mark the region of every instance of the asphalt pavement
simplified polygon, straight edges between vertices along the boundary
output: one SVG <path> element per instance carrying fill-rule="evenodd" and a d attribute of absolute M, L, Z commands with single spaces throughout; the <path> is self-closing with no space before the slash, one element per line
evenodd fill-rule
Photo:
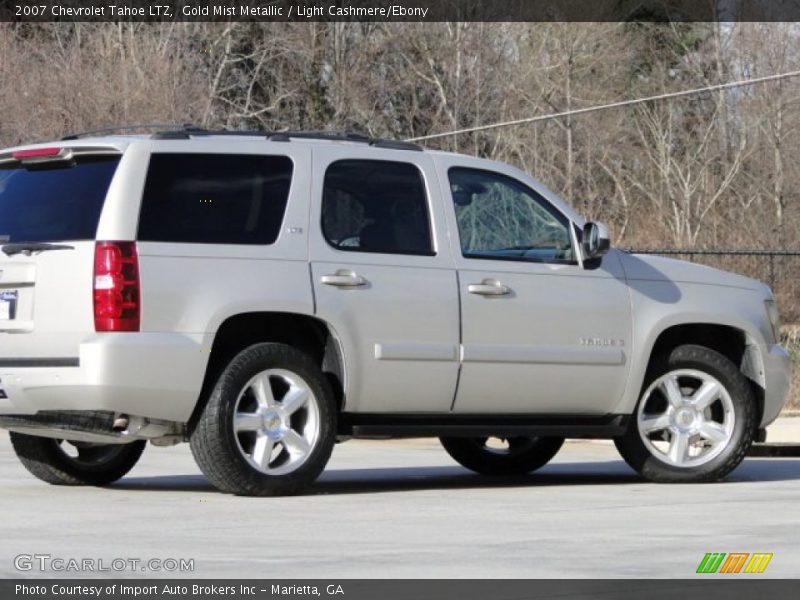
<path fill-rule="evenodd" d="M 525 478 L 497 480 L 472 474 L 451 461 L 435 440 L 353 441 L 338 445 L 324 475 L 304 496 L 285 498 L 241 498 L 217 493 L 199 473 L 187 445 L 165 448 L 148 447 L 140 464 L 127 477 L 108 489 L 51 487 L 29 476 L 16 460 L 5 433 L 0 433 L 0 577 L 137 576 L 140 570 L 116 572 L 39 571 L 34 554 L 65 560 L 61 568 L 70 567 L 69 559 L 88 559 L 108 569 L 115 559 L 192 559 L 193 573 L 147 572 L 147 576 L 187 576 L 199 578 L 463 578 L 692 577 L 706 552 L 765 552 L 775 554 L 762 577 L 800 577 L 800 460 L 796 458 L 748 458 L 724 483 L 699 485 L 661 485 L 644 482 L 620 460 L 611 444 L 594 442 L 569 442 L 550 465 Z M 20 567 L 30 563 L 31 571 L 17 571 L 14 558 Z"/>

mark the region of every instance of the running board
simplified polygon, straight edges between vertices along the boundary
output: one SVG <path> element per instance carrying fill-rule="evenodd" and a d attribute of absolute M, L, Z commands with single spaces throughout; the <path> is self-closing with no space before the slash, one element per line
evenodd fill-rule
<path fill-rule="evenodd" d="M 430 414 L 342 413 L 339 420 L 339 435 L 358 437 L 438 437 L 442 436 L 465 437 L 498 436 L 502 437 L 519 436 L 545 436 L 579 438 L 613 438 L 623 435 L 627 429 L 628 415 L 617 414 L 597 415 L 561 415 L 513 414 L 500 415 L 460 414 Z"/>

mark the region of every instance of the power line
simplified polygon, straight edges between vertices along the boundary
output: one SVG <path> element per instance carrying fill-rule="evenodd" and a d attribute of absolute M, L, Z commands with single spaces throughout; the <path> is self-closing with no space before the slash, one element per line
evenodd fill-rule
<path fill-rule="evenodd" d="M 409 138 L 405 141 L 416 142 L 505 127 L 531 123 L 544 120 L 599 111 L 649 102 L 685 96 L 712 91 L 727 89 L 789 78 L 800 75 L 800 70 L 797 70 L 768 76 L 725 83 L 687 90 L 628 100 L 590 107 L 554 113 L 532 117 L 455 130 L 447 132 Z"/>

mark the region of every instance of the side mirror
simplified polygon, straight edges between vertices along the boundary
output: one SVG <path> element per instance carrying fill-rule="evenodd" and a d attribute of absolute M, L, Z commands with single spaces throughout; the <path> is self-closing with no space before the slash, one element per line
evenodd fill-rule
<path fill-rule="evenodd" d="M 610 247 L 610 241 L 607 227 L 603 223 L 587 222 L 583 229 L 582 242 L 583 261 L 599 258 L 606 254 Z"/>

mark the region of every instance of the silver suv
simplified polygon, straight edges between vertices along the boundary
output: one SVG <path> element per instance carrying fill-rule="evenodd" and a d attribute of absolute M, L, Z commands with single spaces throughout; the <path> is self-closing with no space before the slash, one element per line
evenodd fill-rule
<path fill-rule="evenodd" d="M 752 279 L 688 263 L 610 249 L 606 228 L 586 221 L 539 182 L 509 165 L 359 135 L 309 132 L 247 133 L 186 128 L 145 135 L 80 136 L 0 151 L 0 426 L 9 429 L 16 454 L 31 473 L 52 484 L 108 484 L 129 472 L 149 440 L 158 446 L 188 441 L 201 470 L 219 490 L 244 495 L 296 494 L 322 472 L 335 442 L 354 437 L 439 436 L 446 451 L 463 466 L 486 475 L 519 475 L 547 464 L 567 437 L 611 438 L 631 467 L 653 482 L 715 481 L 731 471 L 779 413 L 789 390 L 788 355 L 778 342 L 778 315 L 770 288 Z"/>

